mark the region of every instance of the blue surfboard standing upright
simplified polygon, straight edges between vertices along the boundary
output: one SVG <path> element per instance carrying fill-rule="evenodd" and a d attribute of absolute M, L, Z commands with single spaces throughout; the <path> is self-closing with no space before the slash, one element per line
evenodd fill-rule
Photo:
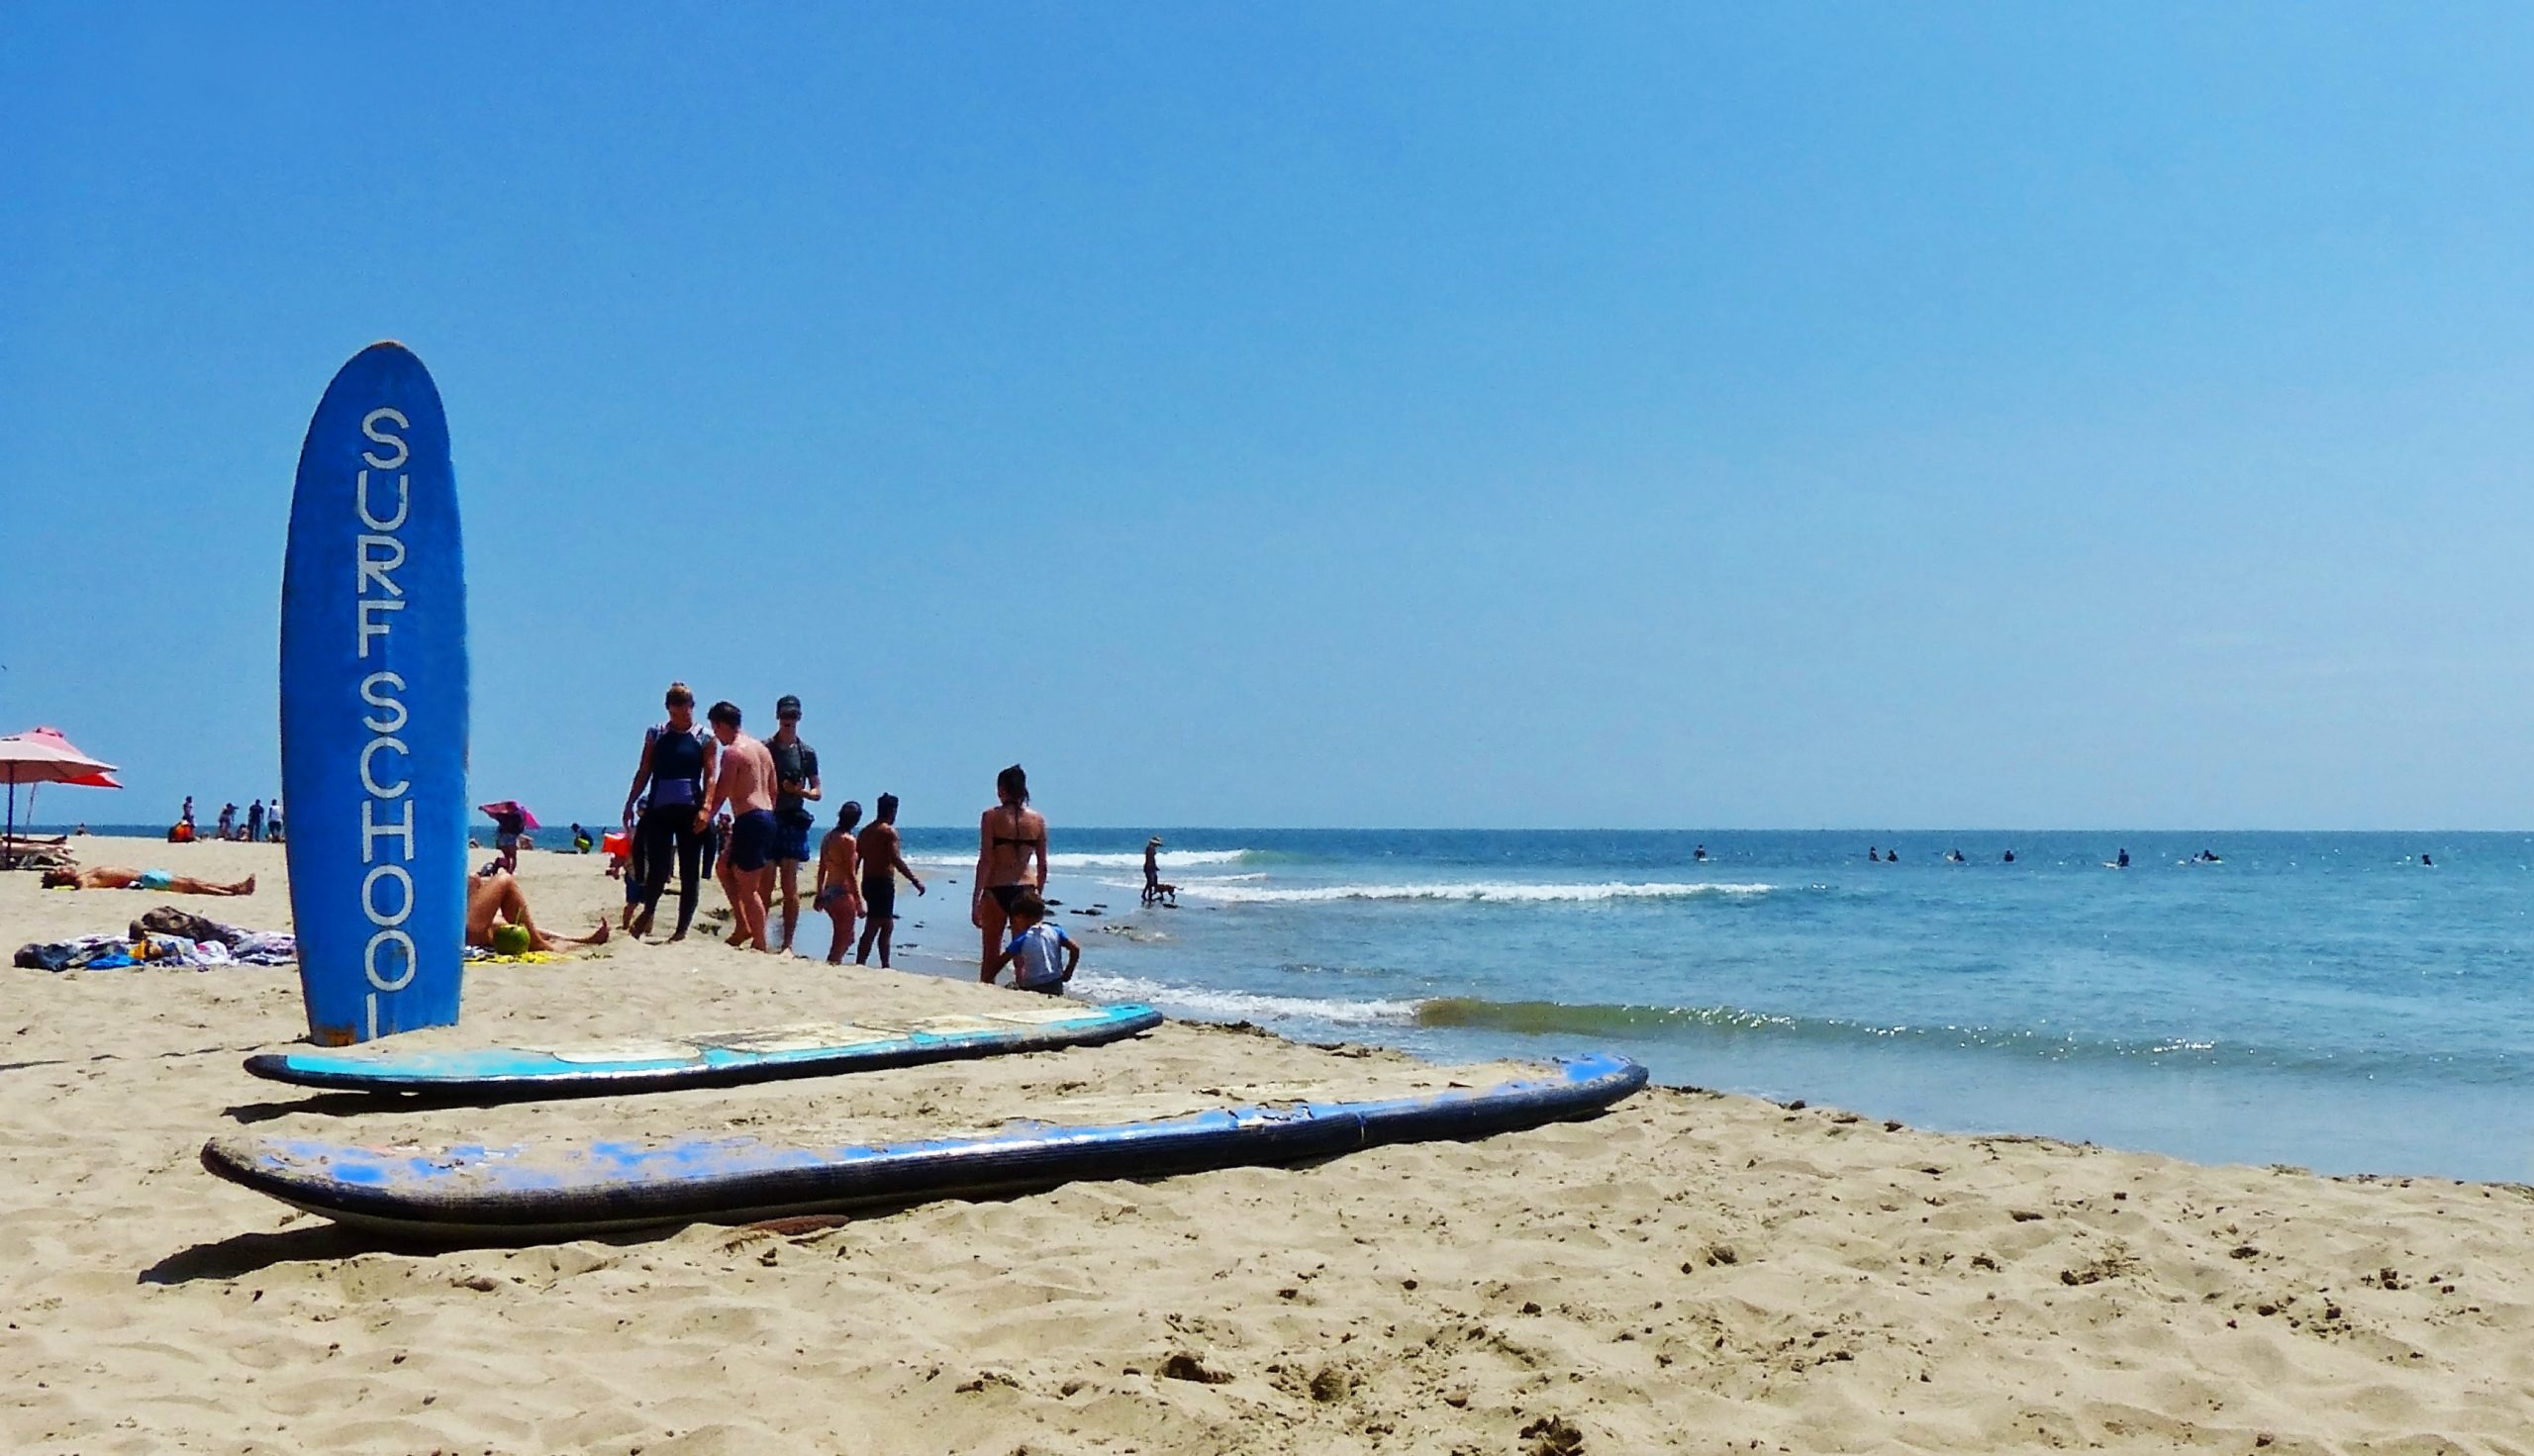
<path fill-rule="evenodd" d="M 469 691 L 461 537 L 446 425 L 439 393 L 420 359 L 397 342 L 378 342 L 343 364 L 319 402 L 299 461 L 285 561 L 280 645 L 282 779 L 289 820 L 287 861 L 303 990 L 312 1040 L 337 1046 L 458 1019 L 465 915 Z"/>

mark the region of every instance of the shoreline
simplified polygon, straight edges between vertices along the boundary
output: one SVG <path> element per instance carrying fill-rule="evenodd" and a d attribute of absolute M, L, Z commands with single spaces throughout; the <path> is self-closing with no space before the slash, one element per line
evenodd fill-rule
<path fill-rule="evenodd" d="M 11 1450 L 939 1451 L 1623 1451 L 1719 1448 L 2017 1450 L 2048 1443 L 2293 1451 L 2518 1444 L 2534 1426 L 2534 1190 L 2437 1179 L 2324 1178 L 2018 1137 L 1926 1133 L 1832 1109 L 1653 1088 L 1598 1118 L 1479 1141 L 1379 1148 L 1318 1165 L 1070 1186 L 1007 1201 L 934 1203 L 798 1234 L 699 1226 L 647 1236 L 419 1254 L 360 1239 L 201 1172 L 200 1142 L 237 1131 L 387 1140 L 539 1139 L 722 1129 L 800 1139 L 987 1128 L 1016 1116 L 1067 1122 L 1422 1084 L 1452 1073 L 1394 1049 L 1310 1045 L 1252 1028 L 1181 1022 L 1118 1045 L 718 1091 L 352 1114 L 345 1100 L 246 1078 L 243 1056 L 289 1045 L 304 1028 L 292 970 L 17 971 L 1 1065 L 11 1179 L 0 1203 L 11 1398 L 0 1431 Z M 624 943 L 559 963 L 470 967 L 466 1021 L 408 1041 L 562 1040 L 984 1007 L 1016 994 L 963 983 L 929 933 L 966 929 L 957 897 L 900 902 L 924 965 L 889 975 L 733 952 L 698 934 L 679 947 Z M 0 941 L 109 929 L 162 901 L 252 927 L 288 927 L 278 848 L 204 843 L 181 856 L 187 873 L 259 875 L 258 893 L 236 901 L 37 889 L 35 875 L 0 874 Z M 536 853 L 522 868 L 540 924 L 577 932 L 621 900 L 599 857 Z"/>

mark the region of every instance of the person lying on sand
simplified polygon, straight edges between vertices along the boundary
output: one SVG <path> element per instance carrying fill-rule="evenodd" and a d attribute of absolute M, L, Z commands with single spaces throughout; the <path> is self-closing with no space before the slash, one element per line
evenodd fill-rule
<path fill-rule="evenodd" d="M 68 868 L 46 871 L 42 882 L 45 888 L 91 889 L 125 889 L 181 894 L 233 897 L 252 895 L 255 887 L 254 876 L 235 883 L 220 883 L 171 873 L 162 869 L 140 870 L 111 866 Z"/>
<path fill-rule="evenodd" d="M 602 944 L 609 938 L 610 926 L 603 919 L 594 933 L 584 937 L 558 937 L 539 930 L 533 922 L 526 898 L 514 874 L 496 868 L 491 874 L 469 877 L 466 927 L 466 943 L 488 949 L 494 948 L 494 929 L 499 923 L 517 924 L 528 931 L 532 949 L 550 952 L 564 947 Z"/>

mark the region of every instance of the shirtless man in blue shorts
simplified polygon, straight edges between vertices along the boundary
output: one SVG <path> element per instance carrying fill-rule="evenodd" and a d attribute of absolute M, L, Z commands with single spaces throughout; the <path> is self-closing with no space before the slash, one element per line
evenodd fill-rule
<path fill-rule="evenodd" d="M 777 829 L 774 812 L 777 772 L 773 757 L 763 742 L 740 731 L 741 712 L 734 704 L 725 701 L 715 704 L 707 716 L 720 746 L 718 768 L 706 803 L 700 808 L 696 822 L 699 832 L 711 825 L 716 812 L 727 802 L 732 814 L 730 847 L 719 864 L 719 877 L 731 904 L 734 922 L 731 945 L 752 944 L 757 951 L 769 951 L 768 914 Z"/>

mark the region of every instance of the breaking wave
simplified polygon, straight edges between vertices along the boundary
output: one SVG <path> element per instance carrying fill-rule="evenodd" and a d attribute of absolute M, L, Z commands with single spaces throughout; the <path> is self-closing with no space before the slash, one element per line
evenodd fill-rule
<path fill-rule="evenodd" d="M 1766 884 L 1639 882 L 1635 883 L 1543 884 L 1507 881 L 1275 888 L 1209 880 L 1179 885 L 1179 897 L 1228 904 L 1259 904 L 1357 901 L 1424 901 L 1511 903 L 1598 902 L 1621 900 L 1713 897 L 1747 899 L 1769 895 L 1778 887 Z"/>
<path fill-rule="evenodd" d="M 1049 870 L 1108 869 L 1140 869 L 1143 862 L 1141 852 L 1058 852 L 1048 855 Z M 1157 864 L 1164 870 L 1236 863 L 1262 852 L 1248 849 L 1164 851 L 1157 856 Z M 911 857 L 910 863 L 946 868 L 975 865 L 975 853 L 956 854 L 932 852 Z"/>
<path fill-rule="evenodd" d="M 1138 977 L 1084 971 L 1075 978 L 1075 990 L 1105 1002 L 1143 1002 L 1197 1019 L 1282 1020 L 1301 1019 L 1336 1025 L 1414 1025 L 1418 1019 L 1419 1004 L 1413 1001 L 1291 997 L 1184 986 Z"/>

